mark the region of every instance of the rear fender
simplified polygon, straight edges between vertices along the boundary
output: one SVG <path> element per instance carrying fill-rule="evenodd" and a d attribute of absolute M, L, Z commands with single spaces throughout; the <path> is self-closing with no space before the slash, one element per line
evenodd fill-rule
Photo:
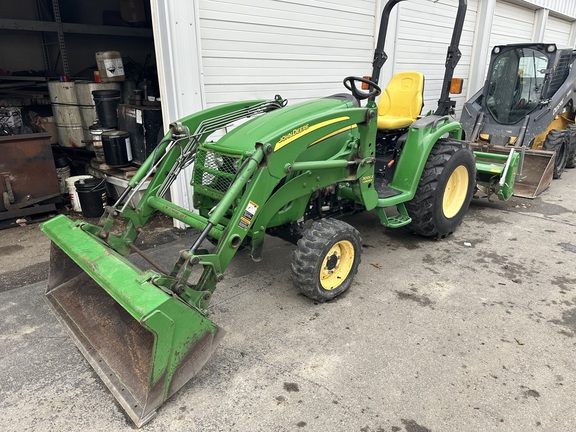
<path fill-rule="evenodd" d="M 413 198 L 429 155 L 436 142 L 446 134 L 454 139 L 461 139 L 462 133 L 462 129 L 460 123 L 451 120 L 446 116 L 442 117 L 433 115 L 415 121 L 409 128 L 408 137 L 399 157 L 393 179 L 390 186 L 403 192 L 405 201 Z"/>

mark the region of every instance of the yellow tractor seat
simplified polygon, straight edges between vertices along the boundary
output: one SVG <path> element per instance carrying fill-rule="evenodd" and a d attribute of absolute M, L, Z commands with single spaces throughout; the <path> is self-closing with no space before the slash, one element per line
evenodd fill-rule
<path fill-rule="evenodd" d="M 378 119 L 377 123 L 378 129 L 397 129 L 407 127 L 417 119 L 423 107 L 423 99 L 424 77 L 422 73 L 418 72 L 401 72 L 394 75 L 380 97 L 378 105 Z"/>

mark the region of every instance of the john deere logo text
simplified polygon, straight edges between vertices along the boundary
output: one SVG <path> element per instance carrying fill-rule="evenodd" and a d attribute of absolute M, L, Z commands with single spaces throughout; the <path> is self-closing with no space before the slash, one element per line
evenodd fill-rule
<path fill-rule="evenodd" d="M 346 116 L 342 117 L 335 118 L 318 123 L 311 126 L 307 124 L 298 128 L 294 129 L 290 132 L 282 136 L 276 144 L 273 151 L 277 151 L 290 143 L 307 135 L 315 131 L 333 124 L 342 122 L 351 119 Z"/>
<path fill-rule="evenodd" d="M 282 143 L 287 140 L 294 137 L 299 134 L 309 129 L 309 124 L 305 125 L 293 130 L 287 134 L 282 136 L 278 142 L 277 141 L 277 145 Z"/>

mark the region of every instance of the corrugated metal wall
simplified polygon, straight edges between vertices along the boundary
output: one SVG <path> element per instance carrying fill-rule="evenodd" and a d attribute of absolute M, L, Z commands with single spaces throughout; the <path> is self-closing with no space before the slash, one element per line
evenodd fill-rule
<path fill-rule="evenodd" d="M 534 5 L 538 7 L 548 9 L 554 12 L 562 14 L 576 21 L 576 0 L 523 0 L 522 3 Z"/>
<path fill-rule="evenodd" d="M 202 45 L 203 73 L 208 106 L 237 100 L 259 98 L 272 98 L 276 93 L 293 101 L 322 97 L 339 92 L 345 92 L 342 82 L 343 78 L 350 75 L 369 75 L 373 56 L 375 0 L 333 0 L 329 2 L 317 0 L 287 0 L 283 1 L 261 0 L 250 2 L 243 0 L 201 0 L 199 4 Z"/>
<path fill-rule="evenodd" d="M 544 37 L 543 42 L 551 42 L 556 43 L 557 46 L 561 48 L 568 47 L 570 38 L 571 31 L 571 27 L 572 27 L 570 22 L 553 16 L 549 16 L 546 28 L 544 33 Z"/>
<path fill-rule="evenodd" d="M 490 37 L 490 51 L 496 45 L 500 45 L 516 43 L 530 42 L 532 35 L 534 24 L 534 11 L 530 9 L 519 7 L 511 3 L 499 1 L 496 4 L 493 21 L 492 30 Z"/>

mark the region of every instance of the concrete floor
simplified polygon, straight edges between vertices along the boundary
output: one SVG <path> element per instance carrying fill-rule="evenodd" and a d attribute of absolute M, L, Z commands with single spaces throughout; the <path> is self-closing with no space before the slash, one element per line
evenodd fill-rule
<path fill-rule="evenodd" d="M 278 239 L 269 239 L 262 263 L 253 263 L 245 251 L 235 257 L 214 297 L 211 309 L 212 320 L 229 332 L 204 369 L 165 404 L 144 431 L 409 431 L 573 431 L 576 414 L 576 365 L 574 358 L 576 327 L 576 201 L 574 197 L 576 170 L 569 170 L 535 201 L 515 198 L 506 203 L 475 200 L 461 227 L 449 239 L 431 242 L 402 230 L 383 229 L 374 214 L 361 214 L 347 219 L 363 236 L 364 249 L 359 272 L 351 289 L 337 300 L 320 305 L 296 293 L 290 282 L 289 258 L 294 247 Z M 47 430 L 123 431 L 135 428 L 54 317 L 43 300 L 44 282 L 14 285 L 15 275 L 38 273 L 46 279 L 47 242 L 36 226 L 0 231 L 0 280 L 4 285 L 0 297 L 0 426 L 3 431 Z M 190 233 L 167 236 L 168 243 L 148 249 L 161 260 L 174 260 L 179 249 L 190 245 Z M 23 280 L 35 282 L 37 275 Z"/>

